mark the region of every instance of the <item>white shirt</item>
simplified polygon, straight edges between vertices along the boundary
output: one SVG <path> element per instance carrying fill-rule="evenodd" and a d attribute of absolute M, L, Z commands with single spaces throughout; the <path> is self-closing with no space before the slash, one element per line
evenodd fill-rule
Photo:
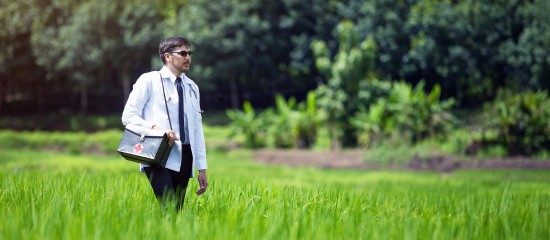
<path fill-rule="evenodd" d="M 161 74 L 164 87 L 172 129 L 180 140 L 180 126 L 178 114 L 179 104 L 178 94 L 175 83 L 177 77 L 165 66 L 159 71 L 155 71 L 142 74 L 138 79 L 134 85 L 124 109 L 122 116 L 122 122 L 124 125 L 131 124 L 151 128 L 156 125 L 170 130 L 170 125 L 166 111 L 164 96 L 161 80 Z M 183 73 L 180 77 L 184 86 L 184 116 L 187 123 L 186 139 L 189 143 L 193 154 L 193 165 L 198 170 L 207 169 L 206 152 L 204 136 L 202 125 L 202 111 L 200 107 L 200 95 L 198 86 Z M 177 140 L 172 149 L 165 167 L 172 170 L 179 172 L 181 164 L 182 150 L 182 145 L 181 141 Z M 149 165 L 141 164 L 141 169 Z"/>

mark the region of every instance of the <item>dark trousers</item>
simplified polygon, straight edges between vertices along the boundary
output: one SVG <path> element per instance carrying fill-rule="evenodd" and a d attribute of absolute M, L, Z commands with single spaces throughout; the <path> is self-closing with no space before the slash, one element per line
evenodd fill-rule
<path fill-rule="evenodd" d="M 168 207 L 169 204 L 173 203 L 178 212 L 183 207 L 186 190 L 190 178 L 192 174 L 192 161 L 193 157 L 190 145 L 182 145 L 182 161 L 179 173 L 178 172 L 160 167 L 156 166 L 145 167 L 144 171 L 150 183 L 155 195 L 163 207 Z"/>

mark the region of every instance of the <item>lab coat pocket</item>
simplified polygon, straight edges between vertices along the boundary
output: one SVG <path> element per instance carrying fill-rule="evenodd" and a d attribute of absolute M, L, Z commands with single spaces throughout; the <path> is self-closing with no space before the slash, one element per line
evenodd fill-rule
<path fill-rule="evenodd" d="M 175 94 L 171 94 L 168 92 L 167 91 L 164 95 L 161 91 L 159 95 L 158 93 L 158 96 L 156 96 L 155 100 L 161 101 L 164 105 L 164 101 L 166 100 L 166 102 L 170 104 L 170 103 L 177 104 L 178 102 L 178 97 L 177 93 Z"/>

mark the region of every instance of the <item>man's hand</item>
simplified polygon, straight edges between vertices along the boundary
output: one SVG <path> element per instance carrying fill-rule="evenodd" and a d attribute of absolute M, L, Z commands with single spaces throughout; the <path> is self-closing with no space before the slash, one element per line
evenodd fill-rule
<path fill-rule="evenodd" d="M 206 190 L 208 185 L 208 184 L 206 176 L 206 171 L 204 168 L 203 170 L 199 170 L 199 174 L 197 179 L 199 184 L 200 188 L 196 193 L 198 195 L 200 195 L 207 191 Z"/>
<path fill-rule="evenodd" d="M 165 131 L 167 135 L 169 138 L 169 145 L 172 146 L 175 141 L 178 140 L 179 140 L 176 136 L 174 131 L 172 130 L 163 128 L 156 125 L 155 125 L 151 128 L 153 129 L 163 131 Z"/>

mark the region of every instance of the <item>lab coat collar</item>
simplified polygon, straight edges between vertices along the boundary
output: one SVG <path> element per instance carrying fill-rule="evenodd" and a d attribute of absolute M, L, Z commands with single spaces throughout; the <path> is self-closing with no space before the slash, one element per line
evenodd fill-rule
<path fill-rule="evenodd" d="M 169 78 L 174 85 L 177 77 L 165 66 L 164 65 L 160 71 L 162 75 L 163 79 Z M 180 77 L 186 84 L 191 85 L 191 80 L 184 74 L 186 73 L 182 73 L 180 76 Z"/>

